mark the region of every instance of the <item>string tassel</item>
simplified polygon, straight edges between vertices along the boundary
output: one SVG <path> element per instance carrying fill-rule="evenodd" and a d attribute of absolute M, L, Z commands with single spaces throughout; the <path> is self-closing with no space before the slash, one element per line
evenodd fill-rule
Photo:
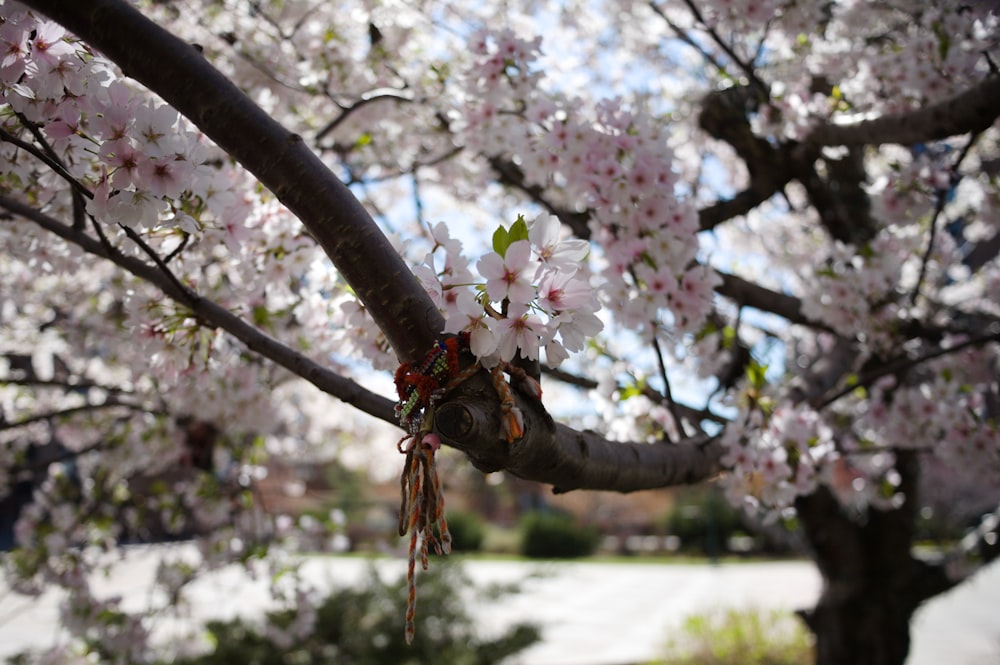
<path fill-rule="evenodd" d="M 398 530 L 400 537 L 410 534 L 407 569 L 407 606 L 405 616 L 405 637 L 408 644 L 413 641 L 415 630 L 417 559 L 423 570 L 427 570 L 429 549 L 440 555 L 451 552 L 452 541 L 445 516 L 443 492 L 433 459 L 442 442 L 433 431 L 434 407 L 445 395 L 483 369 L 477 362 L 461 369 L 459 353 L 469 347 L 469 335 L 465 333 L 436 343 L 420 364 L 402 363 L 395 373 L 395 382 L 398 398 L 395 413 L 408 434 L 398 441 L 397 448 L 405 457 L 401 480 Z M 490 371 L 493 387 L 499 397 L 501 409 L 500 437 L 512 444 L 524 436 L 524 418 L 504 375 L 505 371 L 525 394 L 535 399 L 541 399 L 541 386 L 522 369 L 508 363 L 501 363 Z"/>
<path fill-rule="evenodd" d="M 451 538 L 444 515 L 444 499 L 439 478 L 434 463 L 434 454 L 440 446 L 440 440 L 435 434 L 422 432 L 400 441 L 399 446 L 406 455 L 406 460 L 401 478 L 401 507 L 398 526 L 401 537 L 410 532 L 407 572 L 407 606 L 405 616 L 405 637 L 408 644 L 412 642 L 415 632 L 415 617 L 417 596 L 416 585 L 416 562 L 419 557 L 422 570 L 428 570 L 428 547 L 432 547 L 437 554 L 448 554 L 451 548 Z M 402 443 L 408 439 L 410 444 L 403 451 Z"/>

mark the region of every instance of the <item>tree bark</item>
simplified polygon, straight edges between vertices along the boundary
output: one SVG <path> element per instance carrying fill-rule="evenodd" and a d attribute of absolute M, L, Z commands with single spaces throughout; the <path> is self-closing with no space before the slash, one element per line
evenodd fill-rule
<path fill-rule="evenodd" d="M 796 502 L 797 513 L 824 581 L 823 591 L 815 608 L 801 614 L 816 637 L 816 665 L 904 665 L 910 646 L 909 627 L 913 614 L 923 601 L 950 588 L 953 584 L 946 576 L 943 567 L 920 561 L 912 555 L 916 494 L 917 459 L 915 453 L 900 453 L 898 465 L 903 481 L 906 499 L 902 506 L 889 510 L 879 510 L 869 507 L 865 515 L 850 515 L 828 488 L 823 487 Z"/>
<path fill-rule="evenodd" d="M 1000 117 L 1000 76 L 994 74 L 952 98 L 909 112 L 883 116 L 851 124 L 827 124 L 819 126 L 809 134 L 805 144 L 811 146 L 850 146 L 891 144 L 910 145 L 986 130 Z"/>
<path fill-rule="evenodd" d="M 445 443 L 466 453 L 476 467 L 486 472 L 503 469 L 521 478 L 552 484 L 556 493 L 580 489 L 593 489 L 625 492 L 698 482 L 718 473 L 720 469 L 721 445 L 715 437 L 694 437 L 682 444 L 658 443 L 610 442 L 594 432 L 580 432 L 552 421 L 539 402 L 515 393 L 526 422 L 524 437 L 511 445 L 499 437 L 499 413 L 491 405 L 496 402 L 491 384 L 485 372 L 462 385 L 463 399 L 450 398 L 438 407 L 435 417 L 436 431 Z"/>

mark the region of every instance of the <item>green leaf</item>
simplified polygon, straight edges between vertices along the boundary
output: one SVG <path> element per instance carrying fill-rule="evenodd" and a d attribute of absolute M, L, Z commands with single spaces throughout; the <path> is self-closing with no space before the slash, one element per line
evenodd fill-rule
<path fill-rule="evenodd" d="M 722 330 L 722 339 L 721 348 L 729 350 L 734 348 L 737 339 L 736 330 L 732 325 L 726 325 Z"/>
<path fill-rule="evenodd" d="M 624 401 L 630 398 L 642 395 L 646 385 L 645 379 L 639 379 L 623 388 L 620 393 L 620 400 Z"/>
<path fill-rule="evenodd" d="M 765 376 L 768 366 L 760 363 L 755 360 L 751 360 L 747 366 L 746 373 L 747 379 L 751 386 L 758 389 L 763 388 L 766 384 Z"/>
<path fill-rule="evenodd" d="M 492 243 L 494 251 L 502 257 L 505 257 L 505 254 L 511 242 L 507 229 L 500 225 L 493 234 Z"/>
<path fill-rule="evenodd" d="M 521 240 L 529 240 L 529 235 L 528 228 L 523 216 L 519 215 L 516 221 L 513 223 L 508 232 L 509 243 L 512 243 Z"/>
<path fill-rule="evenodd" d="M 258 305 L 253 308 L 252 315 L 253 322 L 259 327 L 269 327 L 271 323 L 271 316 L 269 311 L 265 305 Z"/>

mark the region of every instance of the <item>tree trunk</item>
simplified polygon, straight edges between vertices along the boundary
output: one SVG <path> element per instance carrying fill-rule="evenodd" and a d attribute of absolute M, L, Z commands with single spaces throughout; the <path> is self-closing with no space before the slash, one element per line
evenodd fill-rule
<path fill-rule="evenodd" d="M 826 486 L 797 502 L 799 518 L 824 582 L 823 592 L 815 608 L 801 614 L 816 637 L 816 665 L 904 665 L 910 645 L 909 623 L 914 612 L 923 601 L 952 587 L 942 567 L 915 559 L 911 553 L 914 531 L 918 461 L 913 453 L 899 453 L 898 466 L 903 478 L 900 488 L 907 500 L 899 507 L 889 510 L 868 509 L 864 515 L 849 514 Z"/>

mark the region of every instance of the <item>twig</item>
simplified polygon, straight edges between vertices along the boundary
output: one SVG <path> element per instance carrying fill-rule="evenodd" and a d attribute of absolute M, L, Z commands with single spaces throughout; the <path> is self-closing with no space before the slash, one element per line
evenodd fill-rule
<path fill-rule="evenodd" d="M 650 8 L 659 16 L 663 19 L 679 39 L 694 49 L 721 74 L 725 74 L 725 67 L 708 51 L 700 45 L 689 35 L 668 17 L 664 11 L 656 4 L 655 0 L 651 0 L 649 3 Z"/>
<path fill-rule="evenodd" d="M 184 285 L 170 269 L 159 255 L 129 226 L 119 222 L 118 226 L 123 229 L 127 236 L 141 248 L 152 260 L 160 270 L 174 285 L 179 293 L 185 294 L 182 301 L 185 305 L 193 308 L 199 298 L 191 289 Z"/>
<path fill-rule="evenodd" d="M 195 297 L 194 304 L 188 305 L 197 317 L 209 325 L 224 330 L 245 344 L 247 348 L 285 368 L 295 375 L 308 381 L 324 392 L 338 398 L 366 413 L 391 424 L 397 424 L 393 401 L 366 389 L 355 382 L 332 371 L 276 340 L 219 305 L 205 298 Z M 160 269 L 131 256 L 127 256 L 115 248 L 63 223 L 25 204 L 0 194 L 0 206 L 14 214 L 30 220 L 46 230 L 81 247 L 85 252 L 110 261 L 136 277 L 162 290 L 166 296 L 183 303 L 190 300 L 193 292 L 187 288 L 179 291 L 175 281 L 168 279 Z"/>
<path fill-rule="evenodd" d="M 414 101 L 413 95 L 402 90 L 391 88 L 379 88 L 362 94 L 357 101 L 349 105 L 336 104 L 341 110 L 340 114 L 326 125 L 315 135 L 314 140 L 318 143 L 352 115 L 356 111 L 365 106 L 376 101 L 387 99 L 393 99 L 403 102 L 410 102 Z"/>
<path fill-rule="evenodd" d="M 147 407 L 116 400 L 112 400 L 101 404 L 86 404 L 74 407 L 37 414 L 15 421 L 0 423 L 0 431 L 5 431 L 25 427 L 38 422 L 43 422 L 66 417 L 79 413 L 122 407 L 131 410 L 149 412 Z"/>
<path fill-rule="evenodd" d="M 412 190 L 414 202 L 415 216 L 417 223 L 420 228 L 427 228 L 425 223 L 423 202 L 420 190 L 420 185 L 417 171 L 418 169 L 414 168 L 411 173 Z"/>
<path fill-rule="evenodd" d="M 63 162 L 44 136 L 36 123 L 32 122 L 19 111 L 16 115 L 22 125 L 28 129 L 46 153 L 63 168 L 64 173 L 59 174 L 65 179 L 69 176 L 70 190 L 73 206 L 74 228 L 82 229 L 85 223 L 86 210 L 82 191 L 76 186 L 81 185 L 76 179 L 70 176 Z M 84 187 L 83 192 L 87 191 Z"/>
<path fill-rule="evenodd" d="M 967 348 L 994 342 L 1000 342 L 1000 332 L 995 332 L 988 334 L 970 338 L 953 346 L 945 348 L 939 348 L 915 358 L 903 357 L 891 362 L 887 362 L 877 369 L 868 373 L 857 381 L 843 387 L 827 398 L 817 401 L 813 406 L 818 410 L 823 409 L 859 388 L 868 387 L 880 378 L 892 374 L 898 374 L 921 364 L 940 357 L 961 351 Z"/>
<path fill-rule="evenodd" d="M 743 71 L 751 85 L 755 88 L 763 100 L 769 98 L 769 86 L 757 75 L 752 66 L 742 60 L 729 45 L 724 42 L 714 28 L 710 28 L 697 7 L 692 0 L 684 0 L 684 2 L 692 13 L 696 20 L 703 25 L 707 33 L 724 53 Z"/>
<path fill-rule="evenodd" d="M 652 341 L 653 347 L 657 360 L 661 378 L 664 384 L 664 388 L 661 403 L 665 403 L 666 406 L 677 427 L 677 437 L 683 437 L 684 429 L 676 404 L 673 398 L 662 349 L 657 336 L 655 322 L 653 326 Z M 676 443 L 669 433 L 664 431 L 671 443 Z"/>
<path fill-rule="evenodd" d="M 13 378 L 0 378 L 0 385 L 17 385 L 29 387 L 48 387 L 61 388 L 71 391 L 79 391 L 93 389 L 101 390 L 110 394 L 134 395 L 134 392 L 118 387 L 105 385 L 89 381 L 84 381 L 73 383 L 68 381 L 54 380 L 45 380 L 34 378 L 17 379 Z"/>
<path fill-rule="evenodd" d="M 593 390 L 598 387 L 598 382 L 590 378 L 577 375 L 558 368 L 543 365 L 540 369 L 541 373 L 562 382 L 582 389 Z M 707 420 L 722 425 L 727 425 L 731 421 L 706 409 L 700 409 L 675 401 L 675 407 L 690 421 L 697 421 Z M 657 401 L 662 397 L 651 387 L 645 386 L 642 394 L 653 401 Z"/>
<path fill-rule="evenodd" d="M 169 253 L 163 260 L 163 264 L 167 264 L 173 259 L 181 253 L 186 247 L 191 237 L 188 232 L 181 230 L 182 237 L 181 241 L 176 248 Z"/>
<path fill-rule="evenodd" d="M 975 143 L 982 134 L 981 130 L 972 134 L 962 151 L 952 166 L 947 187 L 940 187 L 936 189 L 936 199 L 934 212 L 931 221 L 930 232 L 926 249 L 923 255 L 919 275 L 910 298 L 911 305 L 915 304 L 920 295 L 921 286 L 926 276 L 927 268 L 936 238 L 939 218 L 942 214 L 947 201 L 947 194 L 956 187 L 961 179 L 959 168 Z"/>
<path fill-rule="evenodd" d="M 78 192 L 89 199 L 93 199 L 93 193 L 73 177 L 66 169 L 57 158 L 52 157 L 42 150 L 28 142 L 24 141 L 2 128 L 0 128 L 0 140 L 10 143 L 24 150 L 41 161 L 68 183 Z M 31 126 L 27 126 L 29 130 Z"/>

